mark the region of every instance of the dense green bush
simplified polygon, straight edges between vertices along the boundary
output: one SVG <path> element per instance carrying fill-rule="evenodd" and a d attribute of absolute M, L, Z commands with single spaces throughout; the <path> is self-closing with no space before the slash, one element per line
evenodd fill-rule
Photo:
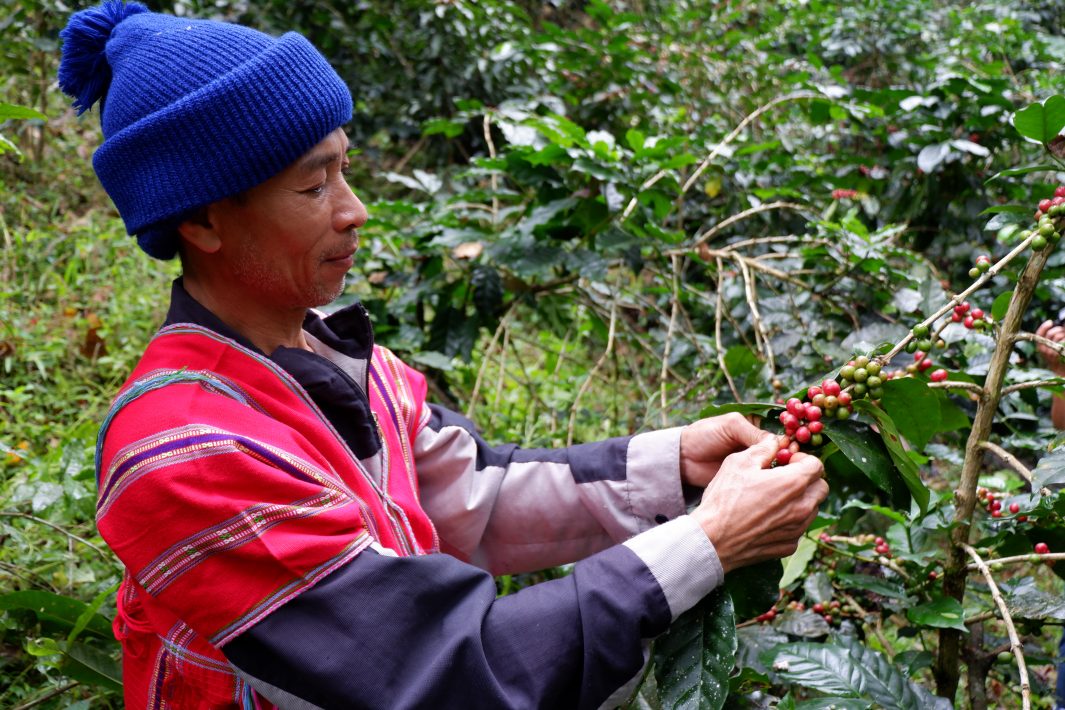
<path fill-rule="evenodd" d="M 362 299 L 374 317 L 379 339 L 429 372 L 434 396 L 473 414 L 492 437 L 553 446 L 678 422 L 742 401 L 750 412 L 770 413 L 775 400 L 823 379 L 856 353 L 883 352 L 965 287 L 976 254 L 1004 255 L 1017 244 L 1036 203 L 1062 181 L 1060 155 L 1021 139 L 1010 120 L 1018 109 L 1060 91 L 1063 9 L 1053 2 L 872 2 L 850 6 L 814 0 L 739 3 L 683 2 L 331 2 L 180 0 L 147 3 L 157 9 L 238 20 L 273 31 L 302 30 L 323 50 L 354 89 L 355 188 L 371 208 L 359 266 L 342 301 Z M 91 450 L 99 417 L 160 319 L 174 265 L 152 263 L 137 252 L 91 175 L 87 159 L 99 138 L 95 113 L 77 122 L 52 82 L 66 5 L 18 0 L 0 12 L 0 99 L 47 115 L 0 123 L 0 132 L 21 150 L 0 155 L 0 457 L 0 610 L 0 704 L 20 705 L 67 688 L 48 702 L 118 703 L 106 623 L 119 570 L 93 529 Z M 786 697 L 780 707 L 811 707 L 820 692 L 846 707 L 929 705 L 939 628 L 962 626 L 981 639 L 961 659 L 988 678 L 955 696 L 1002 707 L 1018 706 L 1017 666 L 992 654 L 1004 639 L 983 579 L 947 569 L 959 552 L 954 494 L 967 486 L 965 443 L 977 405 L 960 390 L 928 389 L 923 375 L 892 383 L 882 404 L 909 447 L 887 445 L 868 425 L 879 413 L 837 428 L 823 452 L 834 493 L 781 580 L 763 569 L 730 584 L 740 627 L 731 702 Z M 1004 386 L 1040 378 L 1048 385 L 1004 395 L 988 435 L 1051 486 L 1059 474 L 1057 435 L 1046 422 L 1050 393 L 1062 389 L 1025 343 L 1018 344 Z M 999 556 L 1028 552 L 1037 540 L 1065 552 L 1060 496 L 1036 497 L 1000 458 L 980 459 L 980 484 L 1023 506 L 1031 524 L 971 516 L 974 544 Z M 1046 705 L 1060 605 L 1035 603 L 1062 587 L 1043 565 L 1019 564 L 995 572 L 1021 624 L 1035 702 Z M 942 332 L 950 347 L 934 356 L 956 382 L 984 383 L 996 341 L 955 326 Z M 1051 252 L 1021 326 L 1027 332 L 1062 311 L 1064 257 Z M 658 670 L 703 666 L 720 680 L 734 670 L 673 635 L 657 651 Z M 1021 270 L 1015 258 L 969 299 L 1001 320 Z M 672 682 L 654 691 L 654 673 L 636 702 L 667 706 L 684 691 L 721 698 L 710 683 Z M 727 640 L 730 620 L 704 606 L 697 621 Z M 970 581 L 963 607 L 929 572 Z M 804 607 L 842 600 L 842 619 L 827 623 Z M 883 693 L 857 667 L 874 668 L 895 690 Z M 852 463 L 863 452 L 877 461 L 882 478 Z M 893 559 L 878 560 L 871 537 L 889 541 Z M 769 624 L 754 621 L 774 601 L 782 614 Z M 507 592 L 539 577 L 500 580 Z M 913 419 L 904 414 L 920 406 L 939 415 Z M 1048 169 L 1001 173 L 1040 162 Z M 72 635 L 81 614 L 90 626 Z"/>

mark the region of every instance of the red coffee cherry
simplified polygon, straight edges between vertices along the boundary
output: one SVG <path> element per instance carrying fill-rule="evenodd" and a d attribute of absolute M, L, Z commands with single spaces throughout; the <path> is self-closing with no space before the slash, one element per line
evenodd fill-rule
<path fill-rule="evenodd" d="M 822 390 L 826 396 L 837 396 L 841 393 L 841 388 L 838 382 L 834 380 L 825 380 L 822 384 Z"/>
<path fill-rule="evenodd" d="M 823 413 L 820 407 L 810 404 L 805 407 L 805 417 L 808 422 L 814 422 L 821 419 Z"/>
<path fill-rule="evenodd" d="M 1012 503 L 1009 505 L 1009 509 L 1010 513 L 1015 514 L 1019 512 L 1020 508 L 1019 504 L 1017 503 Z"/>
<path fill-rule="evenodd" d="M 819 420 L 808 422 L 807 427 L 811 434 L 814 435 L 821 433 L 823 430 L 823 423 Z"/>
<path fill-rule="evenodd" d="M 929 375 L 931 381 L 936 382 L 942 382 L 948 379 L 948 372 L 944 369 L 937 369 Z"/>
<path fill-rule="evenodd" d="M 792 456 L 792 453 L 789 448 L 782 448 L 777 452 L 776 456 L 776 460 L 777 464 L 782 465 L 786 465 L 789 463 Z"/>
<path fill-rule="evenodd" d="M 1050 552 L 1049 547 L 1045 542 L 1040 542 L 1035 544 L 1034 549 L 1035 553 L 1040 554 L 1047 554 Z"/>

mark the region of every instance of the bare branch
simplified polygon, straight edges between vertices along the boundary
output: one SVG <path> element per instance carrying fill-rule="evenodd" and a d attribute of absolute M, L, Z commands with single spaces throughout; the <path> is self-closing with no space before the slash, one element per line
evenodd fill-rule
<path fill-rule="evenodd" d="M 1051 561 L 1065 560 L 1065 553 L 1045 553 L 1041 554 L 1032 552 L 1026 555 L 1019 555 L 1000 558 L 993 560 L 994 564 L 1006 565 L 1024 563 L 1040 564 Z M 968 569 L 975 571 L 977 568 L 975 564 L 969 564 Z M 1039 557 L 1039 563 L 1033 562 L 1033 557 Z"/>
<path fill-rule="evenodd" d="M 1027 710 L 1031 709 L 1030 688 L 1027 669 L 1023 653 L 1023 648 L 1005 602 L 986 564 L 973 547 L 966 543 L 962 543 L 961 547 L 972 559 L 987 583 L 994 602 L 1000 612 L 1008 634 L 1011 649 L 1017 661 L 1022 699 L 1022 709 Z"/>
<path fill-rule="evenodd" d="M 724 307 L 722 294 L 723 280 L 723 266 L 721 258 L 717 258 L 716 262 L 718 275 L 716 291 L 718 296 L 715 311 L 715 344 L 719 365 L 725 377 L 733 396 L 737 403 L 741 403 L 742 399 L 727 366 L 722 345 L 721 334 L 722 315 Z"/>
<path fill-rule="evenodd" d="M 490 342 L 485 351 L 484 358 L 479 368 L 472 393 L 469 402 L 466 413 L 467 419 L 473 419 L 479 391 L 487 366 L 491 359 L 491 354 L 495 347 L 501 333 L 507 329 L 507 325 L 516 305 L 516 300 L 510 306 L 497 327 Z"/>
<path fill-rule="evenodd" d="M 949 380 L 941 382 L 931 382 L 927 383 L 928 388 L 945 389 L 962 389 L 973 393 L 979 396 L 983 396 L 983 388 L 974 383 L 959 381 L 953 381 Z"/>
<path fill-rule="evenodd" d="M 492 206 L 492 224 L 494 229 L 497 222 L 499 209 L 498 190 L 498 176 L 497 172 L 493 170 L 491 174 Z M 491 134 L 491 122 L 490 113 L 484 113 L 483 126 L 484 137 L 489 151 L 490 158 L 494 159 L 496 156 L 496 149 Z"/>
<path fill-rule="evenodd" d="M 1053 386 L 1060 386 L 1065 385 L 1065 378 L 1058 378 L 1027 381 L 1007 386 L 1002 389 L 1002 395 L 1004 396 L 1021 390 L 1039 388 Z"/>
<path fill-rule="evenodd" d="M 671 257 L 672 277 L 672 287 L 670 319 L 663 351 L 660 380 L 661 424 L 663 428 L 668 427 L 667 406 L 667 387 L 670 352 L 679 309 L 679 275 L 680 265 L 678 256 L 674 255 Z"/>
<path fill-rule="evenodd" d="M 758 308 L 756 282 L 745 259 L 738 261 L 744 281 L 747 301 L 751 310 L 752 322 L 756 336 L 756 340 L 761 340 L 769 369 L 770 378 L 775 375 L 775 360 L 768 334 L 765 328 Z"/>
<path fill-rule="evenodd" d="M 617 297 L 612 301 L 608 331 L 608 341 L 604 351 L 582 383 L 571 407 L 570 417 L 567 434 L 567 446 L 572 446 L 576 418 L 580 401 L 589 386 L 595 375 L 609 357 L 614 347 L 615 335 L 618 307 Z"/>
<path fill-rule="evenodd" d="M 733 215 L 716 224 L 701 235 L 697 234 L 694 240 L 686 249 L 694 249 L 707 242 L 727 227 L 754 215 L 778 209 L 790 209 L 799 211 L 810 210 L 807 206 L 801 204 L 778 201 L 753 207 Z"/>
<path fill-rule="evenodd" d="M 979 446 L 997 455 L 1001 460 L 1012 468 L 1030 485 L 1034 482 L 1031 471 L 1026 467 L 1012 454 L 1001 447 L 987 440 L 978 442 Z"/>
<path fill-rule="evenodd" d="M 56 524 L 29 514 L 12 511 L 0 511 L 0 517 L 23 518 L 49 527 L 63 534 L 69 538 L 85 545 L 91 548 L 104 557 L 110 559 L 108 551 L 77 535 Z"/>

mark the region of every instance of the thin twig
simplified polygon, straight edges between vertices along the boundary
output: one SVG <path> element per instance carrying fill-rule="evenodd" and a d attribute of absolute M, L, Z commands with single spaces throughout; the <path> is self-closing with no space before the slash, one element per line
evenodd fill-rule
<path fill-rule="evenodd" d="M 724 374 L 734 398 L 737 403 L 742 403 L 742 399 L 739 393 L 726 363 L 724 351 L 722 345 L 721 332 L 722 316 L 724 307 L 722 291 L 723 283 L 723 265 L 721 257 L 716 259 L 717 271 L 717 300 L 715 312 L 715 345 L 720 369 Z"/>
<path fill-rule="evenodd" d="M 1001 614 L 1009 637 L 1011 649 L 1017 661 L 1022 699 L 1022 710 L 1030 710 L 1031 706 L 1029 679 L 1021 643 L 1005 602 L 986 564 L 973 547 L 966 543 L 960 545 L 972 559 L 987 583 L 993 599 Z"/>
<path fill-rule="evenodd" d="M 678 196 L 678 200 L 687 192 L 709 166 L 713 159 L 730 143 L 753 121 L 770 109 L 778 105 L 789 101 L 818 98 L 821 96 L 812 92 L 797 92 L 785 96 L 779 97 L 757 109 L 746 117 L 724 138 L 715 146 L 696 170 L 684 184 Z M 627 220 L 637 205 L 639 196 L 644 191 L 669 174 L 669 170 L 661 170 L 643 183 L 627 204 L 620 217 L 621 222 Z"/>
<path fill-rule="evenodd" d="M 959 389 L 971 392 L 979 396 L 983 396 L 983 388 L 973 383 L 961 381 L 954 381 L 949 380 L 941 382 L 928 382 L 926 387 L 938 389 Z"/>
<path fill-rule="evenodd" d="M 496 225 L 499 211 L 498 188 L 498 176 L 497 171 L 493 170 L 490 177 L 492 194 L 492 225 L 494 230 Z M 483 119 L 483 128 L 484 136 L 489 152 L 490 159 L 496 159 L 496 149 L 491 134 L 491 123 L 490 114 L 486 112 Z"/>
<path fill-rule="evenodd" d="M 1029 341 L 1044 345 L 1058 352 L 1061 356 L 1065 357 L 1065 343 L 1053 341 L 1037 334 L 1026 332 L 1019 332 L 1013 335 L 1014 342 L 1019 341 Z"/>
<path fill-rule="evenodd" d="M 56 697 L 63 694 L 80 685 L 79 681 L 73 681 L 51 691 L 31 701 L 13 708 L 13 710 L 28 710 Z"/>
<path fill-rule="evenodd" d="M 507 328 L 507 324 L 515 307 L 516 302 L 512 302 L 504 316 L 500 321 L 487 348 L 476 378 L 475 383 L 466 412 L 466 417 L 472 420 L 476 405 L 480 387 L 488 364 L 491 360 L 491 354 L 495 347 L 501 333 Z"/>
<path fill-rule="evenodd" d="M 715 157 L 751 123 L 763 114 L 776 106 L 789 101 L 822 98 L 819 94 L 811 92 L 796 92 L 775 99 L 760 107 L 747 116 L 718 144 L 714 148 L 685 183 L 681 192 L 686 193 L 705 171 Z"/>
<path fill-rule="evenodd" d="M 949 300 L 944 306 L 923 321 L 920 325 L 931 327 L 938 319 L 952 310 L 957 305 L 963 302 L 965 298 L 980 288 L 1003 269 L 1009 262 L 1026 251 L 1035 235 L 1024 240 L 1000 260 L 990 267 L 989 270 L 976 279 L 969 287 Z M 886 354 L 875 358 L 882 364 L 886 364 L 908 344 L 915 337 L 911 331 Z"/>
<path fill-rule="evenodd" d="M 1060 378 L 1027 381 L 1007 386 L 1002 389 L 1002 395 L 1004 396 L 1021 390 L 1054 386 L 1060 386 L 1065 385 L 1065 378 Z"/>
<path fill-rule="evenodd" d="M 105 558 L 110 558 L 109 554 L 106 550 L 71 532 L 56 524 L 29 514 L 18 512 L 0 511 L 0 517 L 14 517 L 27 519 L 44 525 L 52 528 L 62 533 L 68 537 L 81 543 L 91 548 Z"/>
<path fill-rule="evenodd" d="M 1045 553 L 1041 554 L 1032 552 L 1026 555 L 1019 555 L 1000 558 L 993 560 L 993 564 L 1000 564 L 1004 565 L 1028 562 L 1035 564 L 1032 558 L 1037 556 L 1039 559 L 1038 565 L 1048 561 L 1052 561 L 1065 560 L 1065 553 Z M 970 564 L 967 569 L 974 571 L 977 569 L 976 565 Z"/>
<path fill-rule="evenodd" d="M 673 336 L 679 309 L 679 258 L 676 254 L 671 256 L 672 279 L 671 312 L 663 351 L 660 381 L 661 425 L 664 429 L 668 426 L 667 405 L 667 388 L 669 361 Z"/>
<path fill-rule="evenodd" d="M 608 341 L 604 351 L 582 383 L 572 405 L 567 434 L 567 446 L 572 446 L 575 424 L 580 400 L 589 386 L 594 376 L 608 358 L 613 349 L 614 345 L 618 306 L 618 299 L 616 298 L 612 301 L 608 331 Z"/>
<path fill-rule="evenodd" d="M 995 454 L 1005 463 L 1015 471 L 1031 486 L 1033 482 L 1033 476 L 1030 470 L 1023 464 L 1012 454 L 996 444 L 985 440 L 978 442 L 978 446 Z"/>
<path fill-rule="evenodd" d="M 731 216 L 719 222 L 702 234 L 697 234 L 692 243 L 686 247 L 683 251 L 697 248 L 714 237 L 721 231 L 735 223 L 757 214 L 778 209 L 790 209 L 798 211 L 808 210 L 808 207 L 800 204 L 780 201 L 764 204 L 753 207 Z"/>
<path fill-rule="evenodd" d="M 770 379 L 775 375 L 775 360 L 768 333 L 765 328 L 758 308 L 756 286 L 756 282 L 745 259 L 738 261 L 744 281 L 748 305 L 751 309 L 752 323 L 757 337 L 761 339 L 764 348 Z"/>

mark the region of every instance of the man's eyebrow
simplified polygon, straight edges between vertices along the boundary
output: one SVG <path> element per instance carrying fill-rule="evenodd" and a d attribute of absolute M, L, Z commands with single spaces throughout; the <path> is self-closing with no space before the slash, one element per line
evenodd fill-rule
<path fill-rule="evenodd" d="M 301 172 L 309 173 L 319 170 L 343 159 L 343 155 L 338 153 L 330 152 L 328 153 L 319 153 L 310 155 L 298 164 L 297 169 Z"/>

